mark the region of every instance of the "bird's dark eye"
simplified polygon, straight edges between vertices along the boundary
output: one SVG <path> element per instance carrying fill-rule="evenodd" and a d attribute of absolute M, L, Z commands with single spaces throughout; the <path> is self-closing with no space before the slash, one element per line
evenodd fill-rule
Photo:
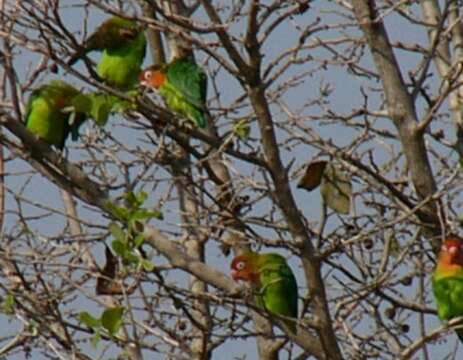
<path fill-rule="evenodd" d="M 153 72 L 149 71 L 145 73 L 145 78 L 149 80 L 150 79 L 152 78 L 152 73 Z"/>
<path fill-rule="evenodd" d="M 245 265 L 245 262 L 238 262 L 236 265 L 236 269 L 239 270 L 240 270 L 244 269 Z"/>

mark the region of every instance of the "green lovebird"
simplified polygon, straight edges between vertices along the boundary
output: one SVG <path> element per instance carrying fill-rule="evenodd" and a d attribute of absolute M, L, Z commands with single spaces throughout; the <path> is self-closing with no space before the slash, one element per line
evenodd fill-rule
<path fill-rule="evenodd" d="M 200 128 L 205 128 L 207 123 L 206 118 L 207 77 L 203 69 L 196 64 L 189 56 L 172 60 L 169 64 L 159 65 L 153 65 L 144 70 L 140 75 L 140 84 L 143 86 L 152 87 L 157 89 L 169 108 L 192 121 Z"/>
<path fill-rule="evenodd" d="M 121 90 L 130 90 L 137 84 L 142 65 L 146 52 L 147 41 L 142 27 L 138 25 L 136 21 L 129 20 L 114 16 L 107 20 L 101 25 L 96 30 L 84 43 L 81 51 L 79 51 L 67 62 L 71 66 L 86 54 L 92 51 L 102 51 L 102 55 L 97 66 L 97 74 L 104 82 Z"/>
<path fill-rule="evenodd" d="M 231 264 L 231 273 L 234 280 L 242 280 L 250 282 L 256 291 L 256 300 L 257 304 L 272 313 L 289 317 L 297 318 L 298 312 L 298 293 L 297 282 L 291 269 L 288 265 L 284 257 L 276 253 L 258 254 L 253 252 L 249 252 L 234 258 Z M 286 321 L 288 326 L 294 333 L 296 330 L 296 324 L 291 321 Z"/>
<path fill-rule="evenodd" d="M 453 235 L 447 238 L 442 245 L 438 258 L 437 265 L 433 275 L 432 281 L 433 289 L 437 305 L 438 313 L 439 318 L 444 322 L 456 317 L 463 316 L 463 239 Z M 459 329 L 456 333 L 463 343 L 463 329 Z"/>
<path fill-rule="evenodd" d="M 78 140 L 78 129 L 86 119 L 86 115 L 80 112 L 74 113 L 63 110 L 72 106 L 72 100 L 81 93 L 72 86 L 60 80 L 55 80 L 34 90 L 31 95 L 28 102 L 26 112 L 26 126 L 30 132 L 34 133 L 49 144 L 54 146 L 62 150 L 70 132 L 74 141 Z"/>

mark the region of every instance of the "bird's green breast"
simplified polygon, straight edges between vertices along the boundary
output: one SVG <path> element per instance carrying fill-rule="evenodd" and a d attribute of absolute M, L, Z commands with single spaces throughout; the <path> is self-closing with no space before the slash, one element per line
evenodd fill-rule
<path fill-rule="evenodd" d="M 187 114 L 191 106 L 185 99 L 182 93 L 175 87 L 168 82 L 166 82 L 160 87 L 159 92 L 166 102 L 168 107 L 172 110 L 180 113 L 185 116 L 189 115 Z"/>
<path fill-rule="evenodd" d="M 463 277 L 445 277 L 447 278 L 433 279 L 433 289 L 436 300 L 439 316 L 442 320 L 446 320 L 463 315 Z"/>
<path fill-rule="evenodd" d="M 138 77 L 141 71 L 141 66 L 145 55 L 146 47 L 146 39 L 143 33 L 135 41 L 124 46 L 114 49 L 108 49 L 104 50 L 97 67 L 97 73 L 107 84 L 115 86 L 123 90 L 130 90 L 138 81 Z"/>
<path fill-rule="evenodd" d="M 167 81 L 160 87 L 159 92 L 164 99 L 168 107 L 175 112 L 176 112 L 192 121 L 202 127 L 204 117 L 201 111 L 189 102 L 187 100 L 181 91 Z"/>
<path fill-rule="evenodd" d="M 297 293 L 298 293 L 296 280 L 291 270 L 282 257 L 272 258 L 260 265 L 259 289 L 262 301 L 266 309 L 277 314 L 292 317 L 297 317 Z"/>
<path fill-rule="evenodd" d="M 59 111 L 50 99 L 46 99 L 43 97 L 37 97 L 33 99 L 29 105 L 29 112 L 26 125 L 29 130 L 51 145 L 54 145 L 60 148 L 63 147 L 65 127 L 65 122 L 67 118 L 67 115 Z"/>
<path fill-rule="evenodd" d="M 297 317 L 297 288 L 294 282 L 289 279 L 283 278 L 279 278 L 263 287 L 263 301 L 265 308 L 274 313 L 281 315 L 292 317 Z"/>

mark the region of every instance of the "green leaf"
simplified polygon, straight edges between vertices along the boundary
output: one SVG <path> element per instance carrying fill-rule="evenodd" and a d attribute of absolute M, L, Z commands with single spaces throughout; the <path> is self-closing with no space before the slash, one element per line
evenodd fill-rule
<path fill-rule="evenodd" d="M 136 248 L 137 248 L 141 246 L 144 242 L 145 240 L 145 238 L 143 234 L 138 234 L 133 241 L 135 249 Z"/>
<path fill-rule="evenodd" d="M 123 259 L 126 263 L 133 264 L 138 264 L 140 260 L 140 258 L 136 255 L 130 251 L 127 251 L 124 256 Z"/>
<path fill-rule="evenodd" d="M 146 200 L 148 198 L 148 194 L 144 191 L 140 191 L 141 192 L 137 192 L 139 193 L 135 195 L 138 203 L 138 207 L 142 205 Z"/>
<path fill-rule="evenodd" d="M 3 311 L 5 314 L 10 315 L 14 313 L 15 300 L 13 295 L 9 294 L 5 297 L 5 298 L 2 305 L 3 309 Z"/>
<path fill-rule="evenodd" d="M 111 108 L 104 103 L 102 104 L 95 104 L 91 111 L 92 116 L 97 124 L 101 127 L 102 127 L 106 124 L 110 114 L 111 110 Z"/>
<path fill-rule="evenodd" d="M 79 322 L 80 322 L 93 329 L 97 328 L 101 326 L 101 321 L 98 319 L 94 317 L 89 313 L 85 311 L 79 314 Z"/>
<path fill-rule="evenodd" d="M 348 214 L 350 210 L 351 199 L 352 195 L 352 185 L 350 181 L 350 177 L 346 173 L 336 166 L 331 163 L 328 163 L 324 171 L 321 186 L 321 194 L 324 201 L 328 207 L 337 212 L 343 214 Z"/>
<path fill-rule="evenodd" d="M 132 253 L 132 249 L 129 244 L 125 243 L 122 242 L 118 240 L 114 240 L 112 243 L 112 248 L 116 254 L 120 256 L 126 263 L 139 263 L 139 257 Z"/>
<path fill-rule="evenodd" d="M 87 114 L 92 117 L 97 124 L 102 127 L 106 124 L 110 114 L 113 110 L 114 105 L 117 101 L 117 97 L 110 95 L 99 93 L 90 93 L 86 95 L 89 100 L 91 105 L 89 111 L 87 111 Z"/>
<path fill-rule="evenodd" d="M 103 327 L 108 331 L 110 335 L 114 335 L 118 332 L 121 327 L 123 323 L 123 316 L 125 309 L 124 307 L 113 307 L 115 308 L 110 308 L 104 311 L 101 317 L 101 322 Z"/>
<path fill-rule="evenodd" d="M 130 208 L 138 208 L 143 202 L 140 205 L 140 203 L 136 194 L 132 192 L 128 192 L 126 193 L 125 193 L 124 197 L 127 203 Z"/>
<path fill-rule="evenodd" d="M 85 94 L 81 93 L 73 98 L 72 101 L 72 105 L 74 108 L 76 112 L 78 112 L 85 113 L 89 115 L 92 108 L 92 102 L 90 98 Z"/>
<path fill-rule="evenodd" d="M 124 207 L 119 206 L 111 202 L 107 201 L 104 206 L 107 211 L 108 211 L 115 217 L 119 220 L 123 222 L 127 221 L 127 220 L 129 216 L 129 210 Z"/>
<path fill-rule="evenodd" d="M 162 218 L 162 214 L 160 211 L 156 210 L 152 210 L 141 208 L 131 213 L 133 214 L 130 215 L 130 220 L 145 220 L 153 218 Z"/>
<path fill-rule="evenodd" d="M 163 220 L 164 219 L 162 211 L 157 209 L 152 209 L 151 211 L 153 215 L 152 218 L 155 218 L 159 220 Z"/>
<path fill-rule="evenodd" d="M 126 241 L 126 235 L 123 229 L 117 224 L 113 222 L 109 224 L 108 228 L 113 237 L 117 240 L 123 243 L 127 242 Z"/>
<path fill-rule="evenodd" d="M 128 110 L 136 110 L 137 106 L 136 107 L 136 103 L 127 101 L 122 99 L 118 99 L 113 105 L 112 111 L 115 112 L 119 113 L 123 113 L 127 111 Z"/>
<path fill-rule="evenodd" d="M 131 209 L 137 209 L 141 207 L 148 197 L 148 195 L 145 191 L 141 191 L 137 193 L 131 192 L 127 192 L 124 196 L 125 199 L 128 205 Z"/>
<path fill-rule="evenodd" d="M 112 248 L 116 254 L 123 258 L 125 258 L 127 253 L 130 252 L 130 249 L 129 249 L 127 244 L 119 240 L 114 240 L 112 243 Z"/>
<path fill-rule="evenodd" d="M 131 90 L 126 92 L 125 94 L 132 99 L 129 101 L 115 97 L 114 96 L 112 110 L 114 112 L 123 113 L 127 111 L 128 110 L 136 110 L 138 105 L 137 104 L 137 99 L 141 94 L 140 90 L 139 89 L 135 90 Z"/>
<path fill-rule="evenodd" d="M 99 342 L 101 339 L 101 335 L 99 330 L 97 330 L 96 329 L 95 334 L 91 339 L 91 345 L 94 347 L 92 348 L 97 348 L 97 346 Z"/>
<path fill-rule="evenodd" d="M 251 130 L 251 128 L 246 119 L 241 119 L 233 125 L 233 133 L 239 138 L 243 140 L 247 139 L 249 137 Z"/>
<path fill-rule="evenodd" d="M 149 272 L 153 271 L 155 266 L 152 262 L 147 259 L 141 259 L 140 262 L 141 266 L 143 267 L 145 271 Z"/>

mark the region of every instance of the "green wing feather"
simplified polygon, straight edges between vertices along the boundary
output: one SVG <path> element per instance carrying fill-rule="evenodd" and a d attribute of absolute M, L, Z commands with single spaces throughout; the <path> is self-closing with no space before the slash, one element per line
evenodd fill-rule
<path fill-rule="evenodd" d="M 448 320 L 454 317 L 463 316 L 463 279 L 458 277 L 447 277 L 433 282 L 433 288 L 438 308 L 439 317 L 443 320 Z"/>
<path fill-rule="evenodd" d="M 97 66 L 97 74 L 108 84 L 117 87 L 122 90 L 129 90 L 134 87 L 134 85 L 138 83 L 138 78 L 141 71 L 141 66 L 145 57 L 147 41 L 144 33 L 140 32 L 134 41 L 126 42 L 123 45 L 113 49 L 105 49 Z"/>
<path fill-rule="evenodd" d="M 167 80 L 178 89 L 189 103 L 200 109 L 204 109 L 207 96 L 207 77 L 201 67 L 191 60 L 187 58 L 180 58 L 170 63 L 167 69 Z"/>
<path fill-rule="evenodd" d="M 142 27 L 138 25 L 136 21 L 124 19 L 116 16 L 111 18 L 98 27 L 94 33 L 86 40 L 81 51 L 77 52 L 68 62 L 69 66 L 73 64 L 87 53 L 93 51 L 101 51 L 103 52 L 97 66 L 97 73 L 106 84 L 117 87 L 122 90 L 131 90 L 138 81 L 138 77 L 141 71 L 141 67 L 146 53 L 147 40 Z"/>
<path fill-rule="evenodd" d="M 463 278 L 454 276 L 452 277 L 447 277 L 437 280 L 433 279 L 433 290 L 436 300 L 439 318 L 444 321 L 447 321 L 456 317 L 463 316 Z M 456 332 L 462 342 L 463 340 L 463 329 Z"/>
<path fill-rule="evenodd" d="M 182 113 L 183 113 L 195 122 L 199 127 L 204 128 L 206 125 L 206 119 L 205 114 L 206 110 L 207 88 L 207 77 L 204 71 L 195 62 L 188 58 L 182 58 L 175 60 L 168 65 L 166 74 L 167 78 L 167 83 L 177 92 L 176 96 L 181 97 L 181 101 L 185 102 L 182 109 L 173 109 Z M 178 107 L 182 107 L 181 103 Z"/>
<path fill-rule="evenodd" d="M 259 280 L 260 284 L 258 289 L 259 293 L 258 299 L 260 304 L 264 306 L 269 311 L 276 314 L 290 317 L 297 318 L 298 312 L 298 304 L 297 306 L 298 294 L 297 283 L 293 273 L 283 257 L 277 254 L 264 254 L 259 256 L 258 264 L 260 277 Z M 294 332 L 296 328 L 294 323 L 288 321 L 287 324 Z"/>

